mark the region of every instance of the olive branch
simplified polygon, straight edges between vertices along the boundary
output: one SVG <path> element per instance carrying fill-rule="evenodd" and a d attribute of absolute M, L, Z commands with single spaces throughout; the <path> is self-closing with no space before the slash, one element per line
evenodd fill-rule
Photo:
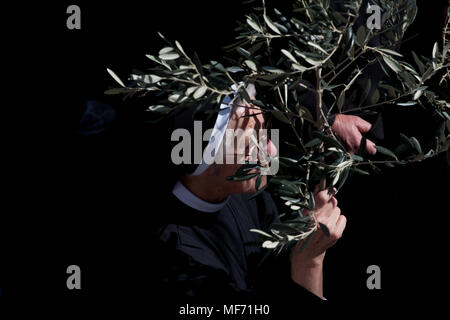
<path fill-rule="evenodd" d="M 283 200 L 286 208 L 280 217 L 283 222 L 272 226 L 269 231 L 251 230 L 261 235 L 263 247 L 280 250 L 287 245 L 305 238 L 304 247 L 319 228 L 327 234 L 326 227 L 316 222 L 314 196 L 310 189 L 319 182 L 322 189 L 341 189 L 351 174 L 369 175 L 366 167 L 379 172 L 381 165 L 391 167 L 425 160 L 448 150 L 450 144 L 449 133 L 450 129 L 449 102 L 439 94 L 433 80 L 440 76 L 439 86 L 445 86 L 449 73 L 448 21 L 444 29 L 442 46 L 436 43 L 431 51 L 431 57 L 420 57 L 413 52 L 411 62 L 396 50 L 407 28 L 413 21 L 418 11 L 414 0 L 374 1 L 382 10 L 382 28 L 371 30 L 363 22 L 356 30 L 356 23 L 364 10 L 361 0 L 342 0 L 340 9 L 333 8 L 327 0 L 295 0 L 288 17 L 275 8 L 271 14 L 263 0 L 262 5 L 247 15 L 244 22 L 239 22 L 237 41 L 224 48 L 228 54 L 219 61 L 213 60 L 203 65 L 196 53 L 188 55 L 178 41 L 172 42 L 159 33 L 166 45 L 155 55 L 147 55 L 154 65 L 145 71 L 133 70 L 126 85 L 111 69 L 107 70 L 121 87 L 107 90 L 105 94 L 123 94 L 125 98 L 134 97 L 141 98 L 149 96 L 155 103 L 146 108 L 148 112 L 165 117 L 186 106 L 195 107 L 195 113 L 203 112 L 208 105 L 219 104 L 227 96 L 237 93 L 229 104 L 233 106 L 238 97 L 275 118 L 281 126 L 289 127 L 295 138 L 285 141 L 289 151 L 276 158 L 266 155 L 268 161 L 280 161 L 280 172 L 269 178 L 269 184 L 259 189 L 261 177 L 258 173 L 262 167 L 245 165 L 230 179 L 238 181 L 257 177 L 257 195 L 270 185 L 273 194 Z M 425 145 L 416 138 L 401 134 L 399 146 L 393 151 L 381 146 L 376 146 L 377 152 L 386 158 L 375 161 L 365 156 L 366 140 L 362 139 L 359 154 L 350 154 L 330 129 L 329 118 L 331 114 L 378 114 L 382 105 L 400 108 L 423 107 L 440 118 L 432 146 Z M 378 84 L 372 84 L 369 78 L 364 78 L 365 72 L 375 64 L 379 64 L 387 78 Z M 312 113 L 298 96 L 298 87 L 315 94 L 316 111 Z M 256 85 L 259 98 L 252 100 L 245 89 L 248 84 Z M 311 136 L 302 134 L 308 125 L 313 130 Z M 363 90 L 356 88 L 357 81 L 364 81 Z M 249 170 L 257 168 L 256 174 L 249 174 Z M 326 101 L 329 106 L 327 112 L 323 107 Z"/>

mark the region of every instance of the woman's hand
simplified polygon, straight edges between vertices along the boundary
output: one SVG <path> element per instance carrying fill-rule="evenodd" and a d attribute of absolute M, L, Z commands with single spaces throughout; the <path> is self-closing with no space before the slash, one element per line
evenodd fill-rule
<path fill-rule="evenodd" d="M 353 153 L 357 153 L 359 149 L 362 137 L 362 133 L 366 133 L 371 130 L 372 125 L 368 122 L 357 116 L 338 114 L 335 119 L 331 127 L 332 131 L 336 133 L 343 141 L 348 152 Z M 372 155 L 376 154 L 375 144 L 371 141 L 367 139 L 366 149 L 369 154 Z"/>
<path fill-rule="evenodd" d="M 323 224 L 328 228 L 330 235 L 328 236 L 321 230 L 316 231 L 304 250 L 299 253 L 301 247 L 305 240 L 300 241 L 294 249 L 291 262 L 291 276 L 292 280 L 323 299 L 322 270 L 324 257 L 327 249 L 335 244 L 341 237 L 346 225 L 346 217 L 341 215 L 341 211 L 337 205 L 337 201 L 333 194 L 329 195 L 327 189 L 319 192 L 317 186 L 314 195 L 316 205 L 315 214 L 317 222 Z"/>

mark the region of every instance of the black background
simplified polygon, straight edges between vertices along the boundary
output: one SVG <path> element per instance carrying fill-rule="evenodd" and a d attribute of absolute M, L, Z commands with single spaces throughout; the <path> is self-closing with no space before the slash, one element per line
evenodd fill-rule
<path fill-rule="evenodd" d="M 78 124 L 85 99 L 102 99 L 104 89 L 115 85 L 106 72 L 106 66 L 124 76 L 131 68 L 148 65 L 144 54 L 157 52 L 163 45 L 156 32 L 161 30 L 168 38 L 179 40 L 188 52 L 197 51 L 204 60 L 222 56 L 221 47 L 231 42 L 236 19 L 241 19 L 248 10 L 237 1 L 141 1 L 129 0 L 115 3 L 104 1 L 43 1 L 31 4 L 17 3 L 4 6 L 2 23 L 4 63 L 3 78 L 7 84 L 3 91 L 2 115 L 3 147 L 2 207 L 0 229 L 0 276 L 1 300 L 27 297 L 32 300 L 63 297 L 68 304 L 94 299 L 113 298 L 121 301 L 133 296 L 148 297 L 152 292 L 152 284 L 146 280 L 152 264 L 152 251 L 146 244 L 146 228 L 154 215 L 164 213 L 155 206 L 151 194 L 165 174 L 144 168 L 147 158 L 157 156 L 158 150 L 152 147 L 152 140 L 138 141 L 131 130 L 93 141 L 75 139 L 72 134 Z M 399 311 L 420 308 L 435 311 L 445 297 L 448 264 L 447 260 L 448 170 L 445 155 L 416 165 L 387 170 L 381 175 L 352 179 L 338 196 L 341 209 L 348 218 L 347 229 L 343 237 L 327 255 L 325 270 L 325 295 L 332 301 L 366 304 L 372 311 L 389 304 Z M 419 1 L 419 14 L 407 37 L 414 37 L 403 45 L 402 52 L 407 53 L 411 50 L 429 56 L 434 42 L 440 40 L 445 1 Z M 409 112 L 406 117 L 386 119 L 387 134 L 399 127 L 406 133 L 419 136 L 427 121 L 420 112 Z M 69 291 L 66 287 L 66 267 L 72 264 L 80 265 L 82 272 L 82 291 Z M 371 264 L 380 265 L 382 274 L 382 290 L 368 290 L 366 286 L 366 268 Z M 82 30 L 67 30 L 66 25 L 66 9 L 71 3 L 81 6 Z"/>

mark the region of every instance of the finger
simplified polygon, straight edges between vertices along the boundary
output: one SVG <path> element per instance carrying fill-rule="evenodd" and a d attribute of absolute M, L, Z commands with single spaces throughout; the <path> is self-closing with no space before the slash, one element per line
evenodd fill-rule
<path fill-rule="evenodd" d="M 336 223 L 335 235 L 336 239 L 336 240 L 341 238 L 344 230 L 346 226 L 347 220 L 345 216 L 344 215 L 340 215 Z"/>
<path fill-rule="evenodd" d="M 353 130 L 352 132 L 353 134 L 349 152 L 352 154 L 354 154 L 358 152 L 360 147 L 360 143 L 362 139 L 362 136 L 359 130 Z"/>
<path fill-rule="evenodd" d="M 377 151 L 375 148 L 375 144 L 372 141 L 368 140 L 367 141 L 366 149 L 367 151 L 370 155 L 375 155 Z"/>
<path fill-rule="evenodd" d="M 338 220 L 341 215 L 341 210 L 339 207 L 333 208 L 335 209 L 330 210 L 330 215 L 328 219 L 329 219 L 328 223 L 331 228 L 331 229 L 335 229 L 335 225 L 337 224 Z"/>
<path fill-rule="evenodd" d="M 338 200 L 333 196 L 330 201 L 334 209 L 335 207 L 336 209 L 338 202 Z"/>
<path fill-rule="evenodd" d="M 331 206 L 322 210 L 316 215 L 317 219 L 317 221 L 323 224 L 329 228 L 329 230 L 334 230 L 339 217 L 341 212 L 341 210 L 339 207 L 333 208 Z"/>
<path fill-rule="evenodd" d="M 315 199 L 319 207 L 320 207 L 330 202 L 330 201 L 333 196 L 333 195 L 328 194 L 328 188 L 317 193 L 316 197 L 314 197 L 318 199 Z"/>
<path fill-rule="evenodd" d="M 355 123 L 356 127 L 358 128 L 360 132 L 364 133 L 369 132 L 372 126 L 370 123 L 359 117 L 356 117 L 357 119 Z"/>

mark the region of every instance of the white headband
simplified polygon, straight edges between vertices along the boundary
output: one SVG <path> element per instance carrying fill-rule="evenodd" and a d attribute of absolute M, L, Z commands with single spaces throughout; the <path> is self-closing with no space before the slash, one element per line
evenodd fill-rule
<path fill-rule="evenodd" d="M 231 98 L 227 95 L 220 106 L 220 110 L 217 117 L 211 136 L 208 142 L 208 144 L 204 150 L 211 150 L 211 155 L 204 153 L 201 162 L 193 173 L 193 175 L 199 175 L 203 173 L 208 168 L 211 161 L 207 161 L 207 159 L 213 159 L 216 155 L 216 153 L 222 142 L 226 130 L 228 126 L 229 120 L 232 110 L 232 106 L 229 105 Z M 249 84 L 246 89 L 250 96 L 255 96 L 256 94 L 255 86 L 253 84 Z M 236 84 L 231 87 L 234 91 L 234 97 L 237 94 L 236 89 L 237 91 Z M 243 84 L 243 81 L 238 84 Z"/>

